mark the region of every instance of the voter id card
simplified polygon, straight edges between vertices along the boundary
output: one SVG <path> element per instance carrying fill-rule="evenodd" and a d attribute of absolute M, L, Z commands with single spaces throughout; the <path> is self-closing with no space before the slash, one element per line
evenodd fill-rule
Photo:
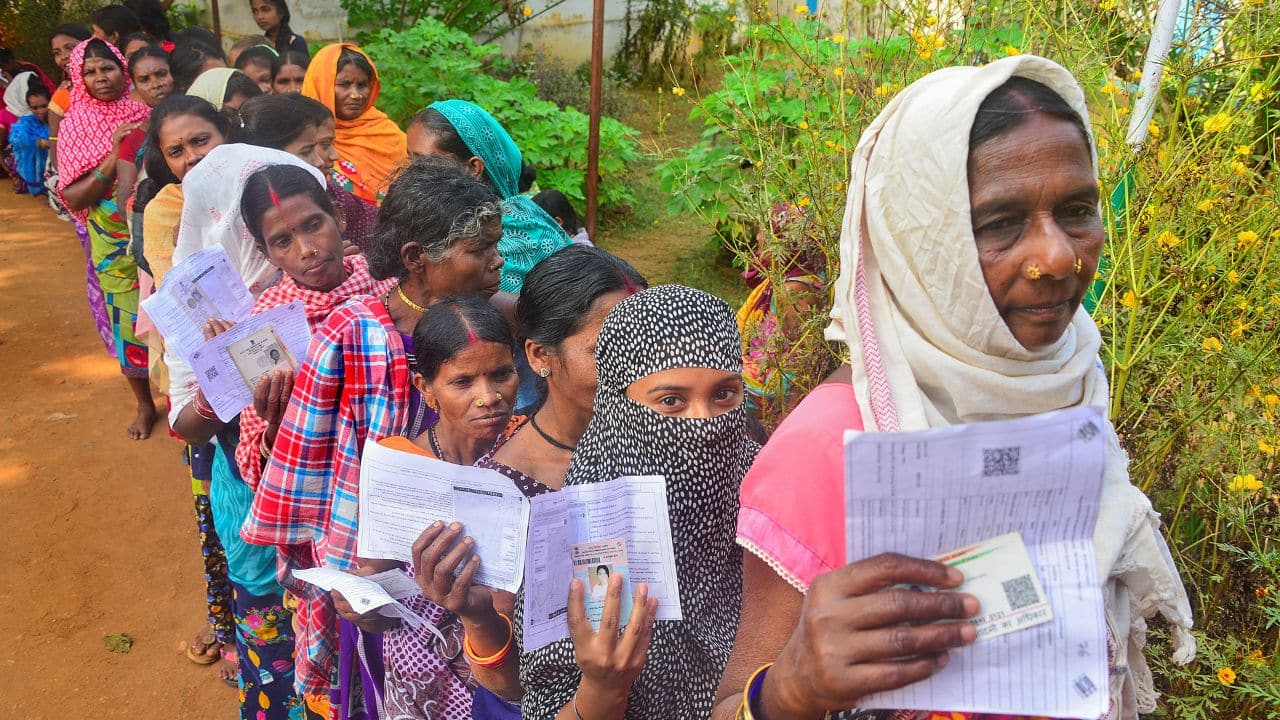
<path fill-rule="evenodd" d="M 969 621 L 976 627 L 978 641 L 994 638 L 1051 621 L 1054 615 L 1020 532 L 1012 532 L 937 556 L 934 560 L 953 567 L 964 573 L 964 583 L 953 591 L 974 595 L 980 603 L 980 614 Z"/>

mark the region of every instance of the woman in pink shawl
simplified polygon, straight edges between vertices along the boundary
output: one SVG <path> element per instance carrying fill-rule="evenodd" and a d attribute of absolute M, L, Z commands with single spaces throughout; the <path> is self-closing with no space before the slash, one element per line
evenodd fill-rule
<path fill-rule="evenodd" d="M 931 677 L 976 636 L 977 598 L 953 591 L 964 579 L 959 569 L 936 562 L 892 554 L 846 558 L 844 431 L 909 431 L 1032 415 L 1082 405 L 1108 407 L 1108 391 L 1098 355 L 1101 334 L 1081 304 L 1098 262 L 1103 240 L 1097 170 L 1083 93 L 1067 70 L 1043 58 L 1023 55 L 976 67 L 953 67 L 927 75 L 900 93 L 865 131 L 855 151 L 828 339 L 847 345 L 850 361 L 809 395 L 776 431 L 743 482 L 736 540 L 745 549 L 741 621 L 713 718 L 985 719 L 958 706 L 962 697 L 933 695 L 940 708 L 858 709 L 869 696 Z M 1108 422 L 1102 489 L 1093 539 L 1109 664 L 1087 689 L 1104 689 L 1105 718 L 1127 720 L 1154 709 L 1155 695 L 1143 653 L 1147 618 L 1159 612 L 1168 623 L 1175 662 L 1188 663 L 1195 652 L 1188 601 L 1147 498 L 1128 481 L 1127 458 Z M 1064 693 L 1079 679 L 1058 677 Z M 930 586 L 942 592 L 923 592 L 908 586 Z M 865 475 L 853 467 L 850 483 Z"/>
<path fill-rule="evenodd" d="M 113 337 L 115 355 L 137 401 L 136 416 L 127 431 L 134 440 L 148 438 L 157 416 L 149 385 L 147 347 L 135 335 L 139 293 L 137 266 L 128 248 L 129 234 L 122 212 L 137 177 L 136 156 L 145 134 L 141 128 L 151 114 L 147 105 L 129 98 L 131 84 L 121 52 L 102 40 L 92 38 L 76 45 L 66 68 L 72 84 L 72 104 L 60 126 L 56 159 L 59 177 L 57 192 L 77 223 L 87 229 L 94 268 L 105 299 Z"/>

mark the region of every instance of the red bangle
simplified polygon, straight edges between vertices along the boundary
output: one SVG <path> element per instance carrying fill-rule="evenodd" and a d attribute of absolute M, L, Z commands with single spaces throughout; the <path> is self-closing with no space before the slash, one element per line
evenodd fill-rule
<path fill-rule="evenodd" d="M 193 406 L 197 414 L 204 419 L 212 421 L 218 421 L 219 419 L 216 412 L 208 401 L 203 395 L 202 391 L 198 390 L 193 399 Z"/>
<path fill-rule="evenodd" d="M 513 645 L 514 635 L 514 627 L 511 618 L 505 614 L 498 613 L 507 623 L 509 631 L 506 643 L 498 652 L 486 657 L 479 657 L 471 644 L 469 635 L 464 635 L 463 649 L 466 656 L 471 665 L 484 668 L 490 668 L 499 666 L 505 662 Z"/>

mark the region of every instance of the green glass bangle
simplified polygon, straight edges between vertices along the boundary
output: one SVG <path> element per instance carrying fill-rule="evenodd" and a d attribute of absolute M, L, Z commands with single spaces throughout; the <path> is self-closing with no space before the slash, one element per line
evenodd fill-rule
<path fill-rule="evenodd" d="M 92 172 L 94 178 L 101 182 L 105 184 L 110 184 L 112 181 L 110 177 L 109 177 L 98 168 L 94 168 Z"/>

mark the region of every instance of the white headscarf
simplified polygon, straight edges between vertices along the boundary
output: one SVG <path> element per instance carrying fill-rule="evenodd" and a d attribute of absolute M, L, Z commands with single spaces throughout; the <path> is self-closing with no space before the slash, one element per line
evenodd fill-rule
<path fill-rule="evenodd" d="M 273 149 L 242 144 L 225 144 L 213 150 L 183 178 L 183 206 L 173 260 L 176 265 L 195 251 L 218 244 L 224 248 L 255 298 L 279 279 L 280 273 L 255 246 L 253 238 L 241 218 L 240 209 L 241 198 L 247 180 L 253 173 L 268 165 L 292 165 L 306 169 L 324 186 L 324 176 L 316 169 L 290 153 Z"/>
<path fill-rule="evenodd" d="M 257 248 L 241 217 L 241 199 L 247 179 L 261 168 L 272 165 L 293 165 L 307 169 L 323 187 L 325 183 L 324 176 L 316 169 L 290 153 L 268 148 L 239 144 L 228 144 L 214 148 L 182 180 L 183 204 L 173 259 L 175 265 L 200 249 L 221 244 L 255 299 L 280 279 L 280 273 Z M 170 424 L 174 423 L 195 394 L 196 382 L 190 367 L 167 347 L 164 360 L 170 371 Z"/>
<path fill-rule="evenodd" d="M 26 98 L 31 85 L 31 79 L 37 76 L 31 71 L 24 71 L 15 76 L 4 90 L 3 101 L 7 110 L 16 117 L 21 117 L 32 114 Z"/>
<path fill-rule="evenodd" d="M 971 224 L 967 167 L 970 131 L 978 108 L 989 94 L 1015 75 L 1042 83 L 1062 97 L 1089 127 L 1083 92 L 1067 69 L 1043 58 L 1021 54 L 980 67 L 952 67 L 929 74 L 896 96 L 862 135 L 855 152 L 840 249 L 840 268 L 827 339 L 849 344 L 856 399 L 867 430 L 910 430 L 1024 416 L 1084 404 L 1109 408 L 1109 391 L 1099 358 L 1100 332 L 1082 307 L 1060 339 L 1047 347 L 1028 350 L 1016 340 L 997 310 L 982 274 Z M 1159 611 L 1169 620 L 1177 662 L 1188 663 L 1195 653 L 1190 606 L 1148 498 L 1128 481 L 1128 460 L 1111 425 L 1101 508 L 1094 538 L 1101 578 L 1106 578 L 1107 619 L 1117 646 L 1111 648 L 1113 667 L 1125 669 L 1112 679 L 1113 718 L 1154 710 L 1156 695 L 1143 654 L 1147 618 Z"/>

